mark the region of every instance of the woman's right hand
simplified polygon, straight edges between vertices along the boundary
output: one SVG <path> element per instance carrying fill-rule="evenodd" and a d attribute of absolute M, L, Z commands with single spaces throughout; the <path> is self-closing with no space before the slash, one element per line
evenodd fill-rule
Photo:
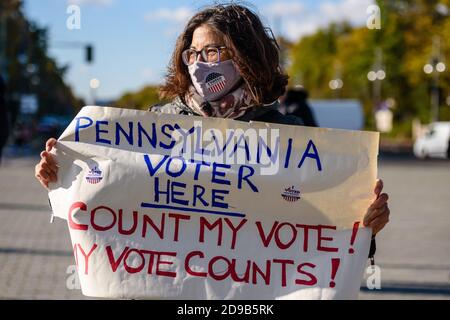
<path fill-rule="evenodd" d="M 40 153 L 41 160 L 35 167 L 35 176 L 41 184 L 43 186 L 48 189 L 48 183 L 57 181 L 57 175 L 58 167 L 56 162 L 54 158 L 50 152 L 55 145 L 57 141 L 55 138 L 51 138 L 46 142 L 46 146 L 45 150 Z"/>

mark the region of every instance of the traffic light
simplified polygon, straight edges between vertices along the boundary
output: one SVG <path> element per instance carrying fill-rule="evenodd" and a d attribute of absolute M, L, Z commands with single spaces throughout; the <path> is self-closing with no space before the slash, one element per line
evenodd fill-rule
<path fill-rule="evenodd" d="M 85 50 L 86 54 L 85 58 L 87 63 L 92 63 L 93 61 L 93 46 L 91 45 L 86 45 Z"/>

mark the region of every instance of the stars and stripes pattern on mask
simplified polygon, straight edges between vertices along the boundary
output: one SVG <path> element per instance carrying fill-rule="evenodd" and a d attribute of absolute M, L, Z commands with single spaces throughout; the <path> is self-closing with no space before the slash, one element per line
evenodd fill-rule
<path fill-rule="evenodd" d="M 225 78 L 222 74 L 218 73 L 209 73 L 205 80 L 206 86 L 210 92 L 216 93 L 222 91 L 225 87 L 226 83 L 226 79 Z"/>

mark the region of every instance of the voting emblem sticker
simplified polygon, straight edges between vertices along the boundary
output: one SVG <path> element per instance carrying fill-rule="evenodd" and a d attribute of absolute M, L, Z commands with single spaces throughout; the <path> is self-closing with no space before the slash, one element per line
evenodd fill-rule
<path fill-rule="evenodd" d="M 103 178 L 102 172 L 98 166 L 93 166 L 95 167 L 91 168 L 85 178 L 88 183 L 92 184 L 96 184 L 100 182 Z"/>
<path fill-rule="evenodd" d="M 294 186 L 289 186 L 291 187 L 284 188 L 284 190 L 281 194 L 282 198 L 287 201 L 290 202 L 294 202 L 298 201 L 301 197 L 301 195 L 300 190 L 295 188 Z"/>

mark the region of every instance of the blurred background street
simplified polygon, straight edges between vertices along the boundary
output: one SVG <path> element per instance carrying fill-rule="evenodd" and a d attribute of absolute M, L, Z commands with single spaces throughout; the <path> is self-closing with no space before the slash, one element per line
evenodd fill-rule
<path fill-rule="evenodd" d="M 450 299 L 450 67 L 450 0 L 252 0 L 247 2 L 262 18 L 280 47 L 281 65 L 290 77 L 287 93 L 279 98 L 279 112 L 299 116 L 305 125 L 380 132 L 379 177 L 385 181 L 385 191 L 390 195 L 391 221 L 377 237 L 376 263 L 381 269 L 381 290 L 368 290 L 365 278 L 361 285 L 360 299 Z M 0 299 L 84 299 L 74 279 L 74 260 L 66 224 L 58 219 L 49 225 L 50 213 L 46 192 L 34 178 L 34 167 L 47 138 L 59 136 L 80 109 L 86 105 L 108 106 L 146 110 L 154 104 L 168 102 L 159 98 L 158 89 L 163 82 L 176 40 L 188 19 L 200 8 L 213 2 L 208 0 L 132 1 L 116 0 L 1 0 L 0 5 Z"/>

